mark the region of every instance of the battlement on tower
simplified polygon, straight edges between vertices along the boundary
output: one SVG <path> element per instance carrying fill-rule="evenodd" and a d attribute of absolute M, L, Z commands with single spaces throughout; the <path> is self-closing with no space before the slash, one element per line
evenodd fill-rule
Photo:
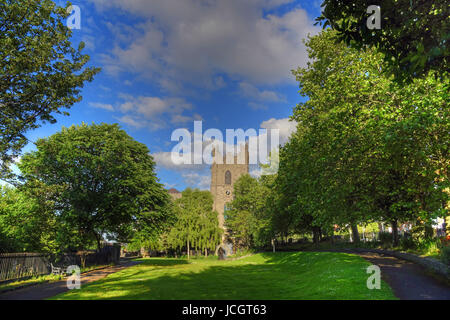
<path fill-rule="evenodd" d="M 212 151 L 213 164 L 245 165 L 249 165 L 249 147 L 248 143 L 235 146 L 233 152 L 225 152 L 227 151 L 225 147 L 220 148 L 215 146 Z"/>

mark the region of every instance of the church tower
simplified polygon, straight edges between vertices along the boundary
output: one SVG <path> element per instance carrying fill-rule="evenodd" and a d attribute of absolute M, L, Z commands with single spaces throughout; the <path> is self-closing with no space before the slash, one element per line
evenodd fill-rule
<path fill-rule="evenodd" d="M 245 148 L 236 155 L 228 155 L 229 159 L 233 159 L 232 163 L 227 164 L 227 157 L 221 154 L 214 149 L 213 152 L 213 162 L 211 166 L 211 185 L 210 190 L 214 198 L 213 210 L 218 212 L 219 227 L 223 228 L 226 217 L 227 203 L 233 200 L 233 186 L 240 176 L 249 173 L 249 155 L 248 144 L 245 144 Z"/>

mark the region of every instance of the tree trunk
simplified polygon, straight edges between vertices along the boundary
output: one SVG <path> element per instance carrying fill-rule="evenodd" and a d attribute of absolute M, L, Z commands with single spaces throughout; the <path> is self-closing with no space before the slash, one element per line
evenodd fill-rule
<path fill-rule="evenodd" d="M 86 253 L 87 252 L 83 251 L 82 250 L 80 258 L 81 262 L 81 266 L 83 270 L 86 266 Z"/>
<path fill-rule="evenodd" d="M 273 250 L 273 253 L 275 253 L 275 243 L 273 238 L 271 241 L 271 242 Z"/>
<path fill-rule="evenodd" d="M 190 251 L 189 240 L 187 240 L 187 255 L 188 261 L 190 258 Z"/>
<path fill-rule="evenodd" d="M 394 247 L 398 246 L 399 242 L 398 229 L 398 221 L 396 220 L 392 220 L 391 224 L 392 228 L 393 241 L 393 245 Z"/>
<path fill-rule="evenodd" d="M 351 225 L 352 237 L 352 242 L 355 243 L 359 243 L 360 241 L 359 233 L 358 231 L 357 224 L 353 224 Z"/>
<path fill-rule="evenodd" d="M 314 227 L 312 228 L 313 234 L 313 243 L 317 245 L 319 244 L 320 238 L 320 228 L 318 227 Z"/>
<path fill-rule="evenodd" d="M 209 256 L 208 255 L 207 248 L 205 248 L 205 257 Z"/>
<path fill-rule="evenodd" d="M 99 252 L 101 249 L 101 242 L 102 236 L 98 234 L 95 232 L 93 232 L 95 238 L 97 243 L 97 251 Z"/>

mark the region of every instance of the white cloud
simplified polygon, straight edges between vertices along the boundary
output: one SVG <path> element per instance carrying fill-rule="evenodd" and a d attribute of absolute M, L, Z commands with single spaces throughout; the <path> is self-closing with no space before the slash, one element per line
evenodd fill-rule
<path fill-rule="evenodd" d="M 89 105 L 95 108 L 102 109 L 109 111 L 114 111 L 114 107 L 110 104 L 98 103 L 91 102 L 90 104 L 89 102 Z"/>
<path fill-rule="evenodd" d="M 189 187 L 195 188 L 199 188 L 201 190 L 209 190 L 210 188 L 210 181 L 211 183 L 210 175 L 203 175 L 199 173 L 193 172 L 189 173 L 182 174 L 185 184 Z"/>
<path fill-rule="evenodd" d="M 127 115 L 124 116 L 116 118 L 118 120 L 134 128 L 138 129 L 142 128 L 146 126 L 146 124 L 145 122 Z"/>
<path fill-rule="evenodd" d="M 251 109 L 256 110 L 266 110 L 269 108 L 265 105 L 261 105 L 263 104 L 253 102 L 249 102 L 248 104 Z"/>
<path fill-rule="evenodd" d="M 156 76 L 162 87 L 169 90 L 178 88 L 180 81 L 199 85 L 213 89 L 225 85 L 216 75 L 222 73 L 251 83 L 271 84 L 289 81 L 294 81 L 290 71 L 296 67 L 305 65 L 307 58 L 305 46 L 302 41 L 307 35 L 317 33 L 321 28 L 313 26 L 313 20 L 308 17 L 306 11 L 298 7 L 287 13 L 280 15 L 263 15 L 264 11 L 292 1 L 246 0 L 209 0 L 205 1 L 191 0 L 136 0 L 132 1 L 114 0 L 90 0 L 97 5 L 98 10 L 118 8 L 128 14 L 132 14 L 144 19 L 144 23 L 138 23 L 133 28 L 110 26 L 116 30 L 117 37 L 115 46 L 112 52 L 102 57 L 106 72 L 115 73 L 130 71 L 148 77 Z"/>
<path fill-rule="evenodd" d="M 254 99 L 259 101 L 270 102 L 283 102 L 287 99 L 274 91 L 266 90 L 260 90 L 251 84 L 245 82 L 241 82 L 239 85 L 241 93 L 246 97 Z"/>
<path fill-rule="evenodd" d="M 279 129 L 280 144 L 283 145 L 287 142 L 292 133 L 295 132 L 297 124 L 295 121 L 292 121 L 288 118 L 278 119 L 272 118 L 268 120 L 261 123 L 261 128 L 270 129 Z"/>
<path fill-rule="evenodd" d="M 180 124 L 190 122 L 196 120 L 200 120 L 201 116 L 197 114 L 190 115 L 182 114 L 186 111 L 193 110 L 193 106 L 182 98 L 174 97 L 163 98 L 150 96 L 140 96 L 136 97 L 125 94 L 120 94 L 119 97 L 125 101 L 121 102 L 117 109 L 125 115 L 116 119 L 138 129 L 141 128 L 146 127 L 153 131 L 167 127 L 167 123 L 176 124 Z"/>

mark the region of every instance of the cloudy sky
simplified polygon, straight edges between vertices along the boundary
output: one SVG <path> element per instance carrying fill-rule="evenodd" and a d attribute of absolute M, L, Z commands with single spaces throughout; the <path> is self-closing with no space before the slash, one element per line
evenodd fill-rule
<path fill-rule="evenodd" d="M 133 137 L 148 146 L 157 163 L 157 174 L 163 184 L 182 190 L 188 186 L 209 189 L 209 168 L 204 166 L 195 167 L 183 166 L 176 167 L 171 163 L 169 153 L 177 142 L 171 142 L 171 133 L 179 127 L 193 131 L 194 120 L 203 120 L 203 130 L 210 128 L 224 129 L 280 128 L 280 140 L 285 141 L 296 125 L 287 120 L 292 113 L 292 109 L 301 99 L 298 93 L 298 85 L 291 73 L 292 69 L 306 64 L 307 58 L 306 50 L 302 40 L 309 34 L 316 34 L 320 29 L 314 25 L 314 19 L 320 15 L 320 1 L 262 0 L 87 0 L 73 2 L 81 8 L 81 30 L 74 30 L 73 44 L 83 40 L 86 44 L 85 52 L 91 56 L 91 65 L 100 66 L 102 70 L 92 83 L 88 83 L 83 90 L 83 101 L 71 108 L 69 117 L 57 116 L 58 122 L 30 132 L 27 137 L 33 141 L 61 130 L 61 126 L 96 122 L 117 123 Z M 30 145 L 24 150 L 31 150 L 34 146 Z"/>

